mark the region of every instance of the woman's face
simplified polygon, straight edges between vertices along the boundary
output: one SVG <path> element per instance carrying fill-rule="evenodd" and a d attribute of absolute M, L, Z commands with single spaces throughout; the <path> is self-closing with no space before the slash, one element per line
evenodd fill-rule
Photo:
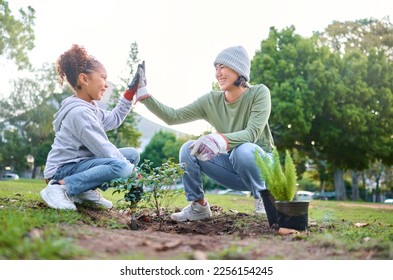
<path fill-rule="evenodd" d="M 216 78 L 219 84 L 221 90 L 225 91 L 229 89 L 230 87 L 234 86 L 235 81 L 238 79 L 239 75 L 238 73 L 231 69 L 221 64 L 217 64 L 215 67 L 216 71 Z"/>
<path fill-rule="evenodd" d="M 80 74 L 85 76 L 82 77 L 83 81 L 82 89 L 78 96 L 88 102 L 90 102 L 93 100 L 101 100 L 105 92 L 108 87 L 107 78 L 107 73 L 105 68 L 103 66 L 99 67 L 93 72 L 89 74 Z"/>

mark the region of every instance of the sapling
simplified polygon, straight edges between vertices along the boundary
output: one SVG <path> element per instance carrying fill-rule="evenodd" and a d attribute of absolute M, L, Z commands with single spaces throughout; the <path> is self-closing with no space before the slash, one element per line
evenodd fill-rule
<path fill-rule="evenodd" d="M 139 168 L 136 168 L 134 172 L 132 173 L 130 177 L 126 178 L 117 178 L 112 180 L 109 184 L 110 187 L 114 187 L 115 189 L 112 194 L 123 192 L 125 201 L 130 203 L 131 219 L 131 230 L 138 230 L 138 225 L 136 221 L 135 215 L 138 203 L 142 199 L 143 195 L 143 182 L 141 174 L 138 172 Z"/>
<path fill-rule="evenodd" d="M 130 203 L 131 215 L 131 230 L 137 230 L 138 226 L 135 217 L 136 209 L 139 201 L 143 199 L 154 208 L 157 216 L 160 220 L 160 229 L 162 225 L 162 220 L 160 208 L 165 199 L 173 199 L 176 192 L 170 189 L 170 186 L 177 182 L 180 179 L 184 172 L 184 168 L 182 164 L 174 163 L 173 159 L 169 159 L 158 167 L 152 167 L 153 162 L 147 160 L 138 167 L 135 170 L 131 176 L 127 178 L 121 178 L 113 179 L 109 184 L 110 187 L 114 187 L 115 189 L 113 193 L 124 193 L 124 200 Z"/>
<path fill-rule="evenodd" d="M 177 182 L 185 172 L 182 164 L 173 162 L 172 157 L 158 167 L 152 167 L 153 163 L 147 160 L 140 166 L 140 171 L 142 175 L 142 179 L 145 189 L 144 198 L 150 206 L 152 206 L 155 210 L 156 214 L 160 221 L 160 229 L 162 225 L 162 218 L 160 209 L 165 200 L 169 200 L 170 201 L 174 199 L 178 192 L 171 190 L 171 186 Z"/>

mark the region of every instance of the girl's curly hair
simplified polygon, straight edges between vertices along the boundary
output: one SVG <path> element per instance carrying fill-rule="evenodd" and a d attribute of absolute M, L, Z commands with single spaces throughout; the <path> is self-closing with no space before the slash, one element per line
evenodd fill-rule
<path fill-rule="evenodd" d="M 78 84 L 78 76 L 82 73 L 89 74 L 97 70 L 97 68 L 102 67 L 102 64 L 92 56 L 88 54 L 85 48 L 74 43 L 71 48 L 67 51 L 62 54 L 57 61 L 57 70 L 60 77 L 60 82 L 62 86 L 65 80 L 67 80 L 74 90 L 82 88 Z"/>

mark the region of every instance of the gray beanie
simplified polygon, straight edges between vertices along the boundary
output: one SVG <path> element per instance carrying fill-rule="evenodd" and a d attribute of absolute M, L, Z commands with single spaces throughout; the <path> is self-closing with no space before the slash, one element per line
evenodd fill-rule
<path fill-rule="evenodd" d="M 247 53 L 243 46 L 235 46 L 224 49 L 222 52 L 220 52 L 214 62 L 214 65 L 221 64 L 230 68 L 235 71 L 240 75 L 244 77 L 248 82 L 250 77 L 250 61 Z"/>

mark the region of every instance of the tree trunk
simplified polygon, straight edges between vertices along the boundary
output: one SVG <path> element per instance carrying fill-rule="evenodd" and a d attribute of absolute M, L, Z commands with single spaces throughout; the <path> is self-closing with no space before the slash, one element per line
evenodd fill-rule
<path fill-rule="evenodd" d="M 41 167 L 39 166 L 34 165 L 34 166 L 32 170 L 32 174 L 31 178 L 34 179 L 38 178 L 39 175 L 41 171 Z"/>
<path fill-rule="evenodd" d="M 347 198 L 344 181 L 344 173 L 342 169 L 335 169 L 334 174 L 334 182 L 336 195 L 336 199 L 339 200 L 347 200 Z"/>
<path fill-rule="evenodd" d="M 358 184 L 358 172 L 356 171 L 352 171 L 352 200 L 354 201 L 358 201 L 360 198 Z"/>
<path fill-rule="evenodd" d="M 381 202 L 380 189 L 379 183 L 380 181 L 380 177 L 377 177 L 376 180 L 375 198 L 375 202 Z"/>

